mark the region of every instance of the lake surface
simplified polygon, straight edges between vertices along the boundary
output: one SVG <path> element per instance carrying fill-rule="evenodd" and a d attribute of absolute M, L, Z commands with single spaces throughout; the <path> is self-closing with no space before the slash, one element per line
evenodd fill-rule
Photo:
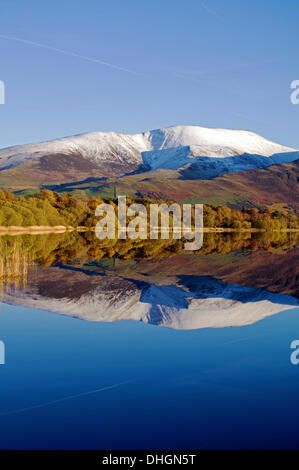
<path fill-rule="evenodd" d="M 0 449 L 188 449 L 299 448 L 298 418 L 299 365 L 291 364 L 291 342 L 299 338 L 298 263 L 299 254 L 295 242 L 239 246 L 232 245 L 230 250 L 223 250 L 223 241 L 207 253 L 181 253 L 166 257 L 124 259 L 119 256 L 104 256 L 100 259 L 82 249 L 82 241 L 70 244 L 62 237 L 30 237 L 1 238 L 2 276 L 0 319 L 0 338 L 5 344 L 5 365 L 0 365 Z"/>

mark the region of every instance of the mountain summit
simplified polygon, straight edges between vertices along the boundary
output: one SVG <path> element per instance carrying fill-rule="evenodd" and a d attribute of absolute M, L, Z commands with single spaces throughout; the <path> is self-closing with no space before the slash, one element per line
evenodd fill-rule
<path fill-rule="evenodd" d="M 252 132 L 241 130 L 213 129 L 196 126 L 175 126 L 135 134 L 127 134 L 112 132 L 98 132 L 82 134 L 46 142 L 15 146 L 0 150 L 0 188 L 13 191 L 36 190 L 46 186 L 56 191 L 69 191 L 72 184 L 74 189 L 90 192 L 93 185 L 92 194 L 112 195 L 116 183 L 119 191 L 129 194 L 148 194 L 178 200 L 191 196 L 215 195 L 218 190 L 222 203 L 227 201 L 227 193 L 233 192 L 233 198 L 241 196 L 242 204 L 248 199 L 247 193 L 251 185 L 243 184 L 241 194 L 239 189 L 227 182 L 224 189 L 216 178 L 223 175 L 232 176 L 237 173 L 247 179 L 248 170 L 261 171 L 276 164 L 288 164 L 299 159 L 299 151 L 280 145 Z M 203 180 L 214 180 L 216 187 L 206 192 L 203 186 Z M 278 176 L 273 184 L 283 192 L 282 181 Z M 262 185 L 265 175 L 256 175 Z M 286 175 L 287 169 L 281 168 L 281 172 Z M 201 180 L 200 185 L 195 182 Z M 140 182 L 137 186 L 136 179 Z"/>
<path fill-rule="evenodd" d="M 0 170 L 5 170 L 24 163 L 41 160 L 41 169 L 48 170 L 68 166 L 80 170 L 89 170 L 99 168 L 104 175 L 113 176 L 121 176 L 129 172 L 135 171 L 144 166 L 147 170 L 164 169 L 178 169 L 190 164 L 197 162 L 198 170 L 209 163 L 221 169 L 220 173 L 239 171 L 244 169 L 265 167 L 275 163 L 283 163 L 295 160 L 299 154 L 294 149 L 280 145 L 264 138 L 252 132 L 240 130 L 212 129 L 196 126 L 174 126 L 135 134 L 125 134 L 113 132 L 98 132 L 83 134 L 51 141 L 17 146 L 0 150 Z"/>

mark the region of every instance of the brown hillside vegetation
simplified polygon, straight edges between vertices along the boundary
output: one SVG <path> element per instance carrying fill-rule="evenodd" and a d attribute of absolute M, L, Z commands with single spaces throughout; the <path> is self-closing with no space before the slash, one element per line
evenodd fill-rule
<path fill-rule="evenodd" d="M 228 195 L 233 195 L 241 199 L 240 203 L 247 202 L 256 207 L 262 207 L 276 204 L 293 208 L 295 211 L 299 211 L 299 194 L 298 190 L 299 170 L 299 160 L 290 163 L 273 165 L 265 169 L 248 170 L 240 172 L 227 174 L 210 180 L 197 180 L 167 179 L 162 177 L 159 181 L 152 177 L 147 181 L 138 181 L 137 186 L 140 193 L 145 196 L 150 194 L 150 186 L 152 186 L 152 192 L 161 191 L 165 197 L 171 198 L 178 201 L 194 197 L 203 198 L 203 203 L 205 198 L 209 199 L 214 198 L 230 199 Z M 126 178 L 133 180 L 134 176 Z M 123 177 L 121 181 L 126 180 Z M 238 198 L 235 203 L 238 204 Z"/>
<path fill-rule="evenodd" d="M 84 197 L 91 194 L 102 198 L 113 197 L 114 187 L 118 194 L 125 194 L 132 197 L 140 196 L 155 199 L 173 200 L 179 202 L 200 202 L 217 206 L 226 205 L 233 208 L 252 207 L 262 208 L 266 206 L 272 206 L 276 209 L 288 208 L 295 212 L 299 212 L 299 195 L 298 190 L 299 168 L 299 160 L 290 163 L 273 165 L 265 169 L 248 170 L 235 173 L 230 173 L 210 180 L 192 179 L 183 179 L 179 171 L 161 170 L 134 174 L 117 178 L 103 180 L 103 176 L 107 174 L 107 168 L 99 168 L 94 164 L 84 159 L 79 154 L 74 154 L 66 159 L 60 154 L 45 156 L 39 160 L 27 162 L 12 168 L 0 171 L 0 188 L 13 191 L 28 190 L 38 190 L 44 185 L 57 185 L 69 183 L 68 191 L 76 191 L 76 197 Z M 110 175 L 118 175 L 118 168 L 112 168 Z M 95 181 L 89 183 L 88 178 L 99 178 Z M 57 192 L 63 191 L 65 189 L 57 187 Z"/>

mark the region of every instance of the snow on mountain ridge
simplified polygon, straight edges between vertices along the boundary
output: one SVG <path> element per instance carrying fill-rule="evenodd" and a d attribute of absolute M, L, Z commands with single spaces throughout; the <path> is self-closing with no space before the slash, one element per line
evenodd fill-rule
<path fill-rule="evenodd" d="M 251 131 L 214 128 L 209 128 L 198 126 L 172 126 L 167 128 L 163 128 L 146 132 L 142 135 L 150 142 L 151 150 L 159 150 L 172 147 L 197 145 L 202 146 L 228 147 L 233 148 L 240 153 L 248 153 L 259 154 L 269 156 L 275 153 L 289 152 L 294 150 L 271 141 Z"/>
<path fill-rule="evenodd" d="M 246 154 L 260 155 L 267 157 L 284 154 L 282 161 L 291 161 L 297 158 L 294 149 L 282 146 L 252 132 L 239 130 L 213 129 L 196 126 L 174 126 L 166 128 L 158 129 L 138 134 L 126 134 L 114 132 L 96 132 L 77 135 L 47 142 L 21 145 L 0 150 L 0 170 L 23 163 L 28 160 L 34 160 L 50 154 L 61 154 L 70 155 L 74 153 L 80 154 L 84 158 L 98 164 L 120 163 L 124 165 L 128 164 L 137 168 L 145 162 L 150 169 L 163 168 L 169 168 L 165 163 L 165 151 L 169 150 L 170 160 L 174 151 L 177 161 L 176 165 L 172 164 L 170 168 L 175 169 L 188 163 L 191 158 L 196 156 L 214 158 L 224 158 Z M 281 162 L 279 157 L 277 163 Z"/>
<path fill-rule="evenodd" d="M 104 160 L 113 153 L 113 160 L 122 160 L 124 157 L 127 162 L 142 163 L 141 152 L 147 150 L 139 135 L 132 136 L 113 132 L 110 133 L 98 132 L 82 134 L 71 137 L 66 137 L 61 139 L 39 143 L 27 144 L 0 150 L 0 167 L 22 163 L 26 160 L 38 159 L 47 154 L 62 153 L 66 154 L 79 153 L 85 158 L 96 163 Z"/>

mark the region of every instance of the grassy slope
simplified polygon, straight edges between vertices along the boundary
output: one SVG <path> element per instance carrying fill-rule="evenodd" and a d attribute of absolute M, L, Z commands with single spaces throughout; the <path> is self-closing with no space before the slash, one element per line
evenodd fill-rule
<path fill-rule="evenodd" d="M 77 197 L 97 195 L 106 198 L 113 198 L 115 190 L 118 195 L 123 194 L 130 196 L 140 195 L 160 199 L 172 199 L 182 203 L 186 202 L 193 203 L 199 202 L 216 205 L 227 205 L 231 207 L 254 206 L 260 207 L 272 205 L 277 208 L 289 207 L 299 210 L 298 180 L 299 176 L 299 160 L 291 163 L 272 166 L 266 169 L 250 170 L 229 174 L 210 180 L 182 180 L 178 171 L 162 170 L 130 175 L 119 178 L 109 178 L 103 182 L 101 171 L 91 168 L 86 171 L 70 168 L 55 172 L 45 169 L 41 170 L 36 162 L 29 162 L 14 168 L 0 172 L 0 188 L 29 194 L 44 185 L 52 185 L 51 189 L 60 192 L 67 191 Z M 100 179 L 93 181 L 83 181 L 91 177 Z M 64 187 L 63 183 L 74 182 Z"/>
<path fill-rule="evenodd" d="M 109 179 L 104 182 L 100 181 L 91 183 L 74 184 L 66 189 L 80 196 L 80 189 L 87 196 L 98 194 L 105 198 L 113 197 L 115 187 L 118 195 L 123 194 L 130 196 L 142 195 L 153 198 L 172 199 L 182 203 L 186 202 L 193 203 L 199 202 L 216 205 L 227 205 L 231 207 L 253 206 L 262 207 L 271 205 L 278 209 L 290 207 L 298 211 L 299 205 L 298 185 L 297 180 L 299 176 L 299 161 L 273 166 L 266 169 L 252 170 L 225 175 L 211 180 L 179 180 L 177 172 L 162 171 L 131 175 L 114 180 Z"/>

